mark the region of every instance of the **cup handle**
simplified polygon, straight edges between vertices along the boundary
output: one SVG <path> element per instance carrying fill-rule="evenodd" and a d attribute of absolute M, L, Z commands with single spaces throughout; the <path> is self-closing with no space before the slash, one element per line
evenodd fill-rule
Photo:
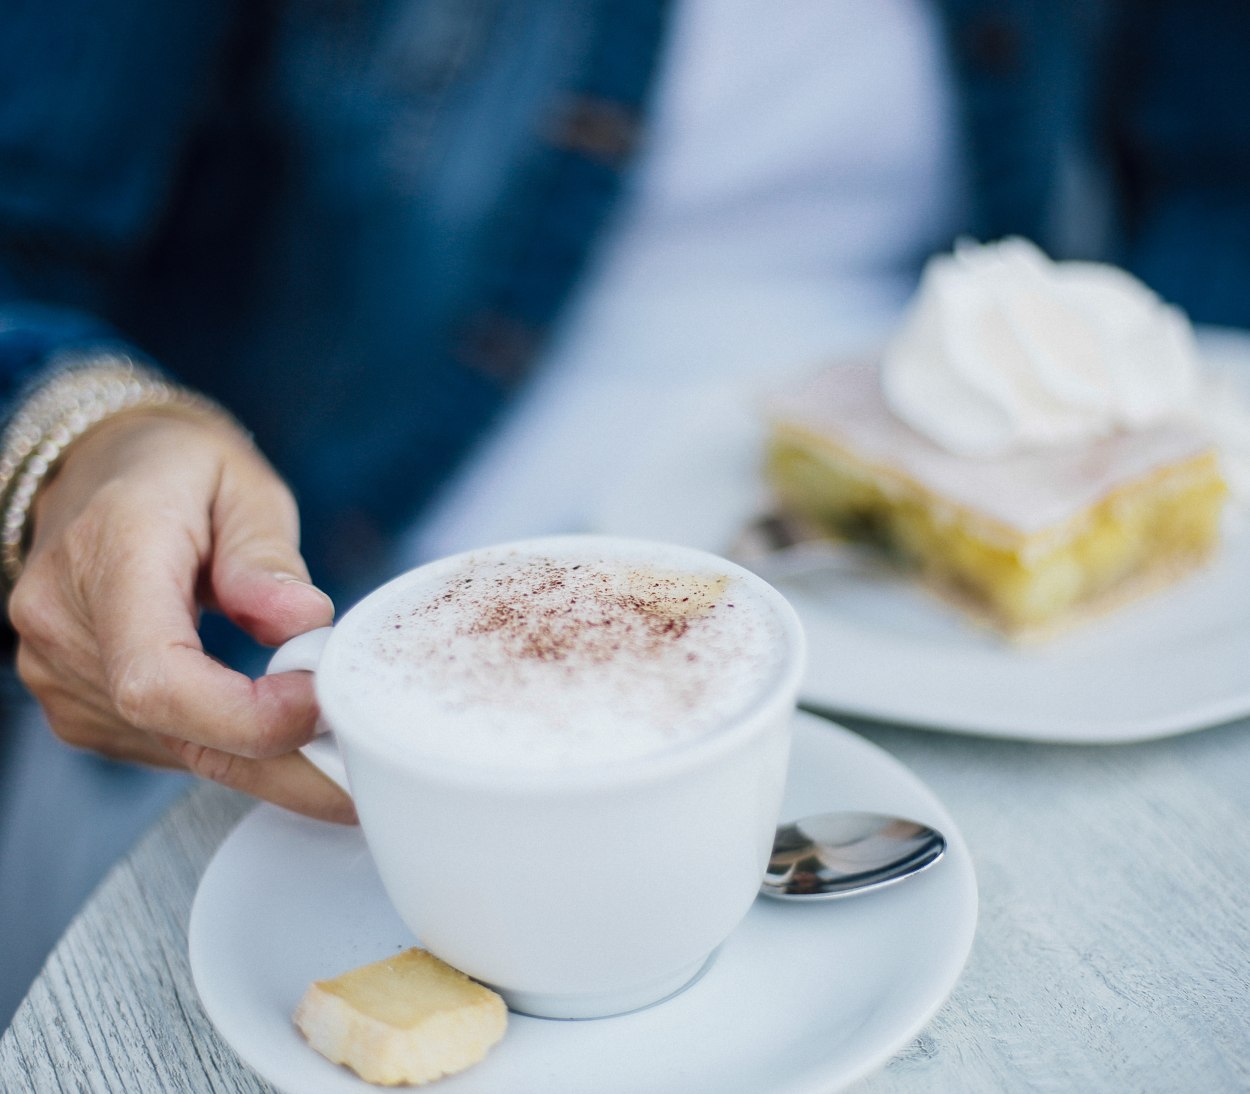
<path fill-rule="evenodd" d="M 309 631 L 291 638 L 274 652 L 266 669 L 266 675 L 292 671 L 316 671 L 323 650 L 333 628 L 328 626 Z M 336 784 L 349 793 L 346 772 L 340 752 L 332 734 L 324 723 L 318 722 L 317 735 L 300 750 L 309 761 Z"/>

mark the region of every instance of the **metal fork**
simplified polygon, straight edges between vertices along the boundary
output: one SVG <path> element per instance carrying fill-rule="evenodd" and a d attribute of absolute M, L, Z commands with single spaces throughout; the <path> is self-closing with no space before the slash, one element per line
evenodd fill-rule
<path fill-rule="evenodd" d="M 779 512 L 768 512 L 747 521 L 727 550 L 729 558 L 771 582 L 823 573 L 835 573 L 879 576 L 893 572 L 893 568 L 874 547 L 828 536 L 799 518 Z"/>

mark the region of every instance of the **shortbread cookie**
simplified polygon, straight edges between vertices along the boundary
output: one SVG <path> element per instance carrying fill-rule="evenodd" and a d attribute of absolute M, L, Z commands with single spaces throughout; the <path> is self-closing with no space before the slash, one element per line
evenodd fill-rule
<path fill-rule="evenodd" d="M 506 1007 L 500 996 L 427 952 L 416 948 L 311 985 L 295 1011 L 294 1022 L 313 1048 L 331 1061 L 346 1065 L 368 1082 L 382 1085 L 423 1084 L 463 1070 L 481 1060 L 506 1031 Z"/>

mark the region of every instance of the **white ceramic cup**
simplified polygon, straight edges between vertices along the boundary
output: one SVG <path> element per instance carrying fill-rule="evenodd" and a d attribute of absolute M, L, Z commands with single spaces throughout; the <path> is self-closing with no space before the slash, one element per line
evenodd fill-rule
<path fill-rule="evenodd" d="M 752 905 L 765 869 L 781 805 L 796 696 L 806 651 L 800 623 L 785 599 L 755 575 L 700 551 L 608 537 L 555 537 L 472 552 L 472 557 L 575 552 L 706 572 L 709 562 L 745 584 L 775 622 L 780 664 L 748 706 L 690 742 L 623 762 L 549 770 L 523 770 L 450 762 L 400 749 L 359 719 L 341 717 L 347 690 L 369 686 L 368 673 L 343 671 L 337 652 L 350 643 L 367 604 L 396 599 L 416 585 L 439 580 L 470 556 L 457 556 L 411 570 L 378 589 L 331 627 L 296 637 L 275 653 L 268 671 L 313 670 L 323 726 L 333 738 L 318 738 L 307 751 L 314 762 L 350 791 L 384 888 L 403 920 L 428 950 L 499 991 L 515 1011 L 553 1018 L 593 1018 L 632 1010 L 666 998 L 694 979 Z"/>

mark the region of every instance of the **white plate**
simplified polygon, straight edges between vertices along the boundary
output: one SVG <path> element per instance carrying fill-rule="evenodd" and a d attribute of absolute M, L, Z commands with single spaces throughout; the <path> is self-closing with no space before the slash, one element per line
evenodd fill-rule
<path fill-rule="evenodd" d="M 1230 534 L 1214 564 L 1160 594 L 1146 598 L 1041 645 L 1014 647 L 979 629 L 904 578 L 825 575 L 778 582 L 801 616 L 810 641 L 809 669 L 800 694 L 805 704 L 826 710 L 946 730 L 1053 742 L 1110 743 L 1166 736 L 1229 721 L 1250 713 L 1250 535 L 1244 525 Z M 683 434 L 652 448 L 642 462 L 623 471 L 592 522 L 594 530 L 678 542 L 725 553 L 746 521 L 767 507 L 759 472 L 762 432 L 754 400 L 740 388 L 708 391 Z M 1227 373 L 1241 372 L 1242 386 L 1250 386 L 1250 340 L 1232 332 L 1204 331 L 1202 341 L 1207 359 Z"/>
<path fill-rule="evenodd" d="M 827 1093 L 877 1068 L 917 1035 L 952 990 L 971 948 L 977 913 L 976 883 L 968 850 L 945 808 L 919 780 L 884 751 L 830 722 L 799 714 L 785 805 L 786 819 L 834 807 L 902 813 L 938 827 L 949 839 L 949 851 L 933 868 L 901 885 L 853 900 L 804 906 L 759 899 L 698 981 L 673 999 L 632 1014 L 594 1021 L 560 1022 L 510 1015 L 508 1033 L 480 1065 L 438 1084 L 439 1094 L 542 1091 L 546 1094 L 692 1094 Z M 307 984 L 409 947 L 414 941 L 388 904 L 358 830 L 335 828 L 261 805 L 244 819 L 218 850 L 201 881 L 190 916 L 189 945 L 192 974 L 209 1019 L 249 1066 L 280 1089 L 303 1094 L 372 1090 L 347 1070 L 328 1063 L 302 1041 L 290 1017 Z"/>

